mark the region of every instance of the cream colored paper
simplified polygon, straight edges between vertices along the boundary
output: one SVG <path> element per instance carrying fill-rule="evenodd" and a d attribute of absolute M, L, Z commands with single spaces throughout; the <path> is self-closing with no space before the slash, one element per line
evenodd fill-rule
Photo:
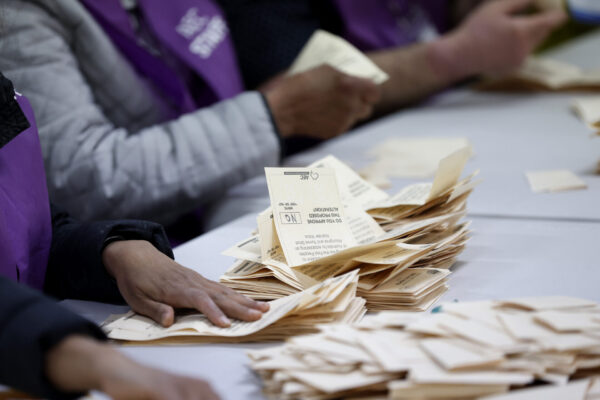
<path fill-rule="evenodd" d="M 573 99 L 572 104 L 572 108 L 577 115 L 591 128 L 595 130 L 600 130 L 600 96 L 595 96 L 593 97 L 585 97 L 577 98 Z"/>
<path fill-rule="evenodd" d="M 546 386 L 512 391 L 506 394 L 490 396 L 482 398 L 481 400 L 564 400 L 586 400 L 586 392 L 589 385 L 589 380 L 582 380 L 580 381 L 576 381 L 563 386 L 558 385 L 552 386 Z"/>
<path fill-rule="evenodd" d="M 553 192 L 572 190 L 585 189 L 587 188 L 587 184 L 573 173 L 567 170 L 541 170 L 525 172 L 531 188 L 534 193 Z"/>
<path fill-rule="evenodd" d="M 541 296 L 539 297 L 529 297 L 513 298 L 499 302 L 500 305 L 507 306 L 513 306 L 520 307 L 524 309 L 539 311 L 550 310 L 565 310 L 588 309 L 597 306 L 595 302 L 585 299 L 566 296 Z"/>
<path fill-rule="evenodd" d="M 389 195 L 363 179 L 359 174 L 334 156 L 330 155 L 312 164 L 307 168 L 330 168 L 335 171 L 339 190 L 342 203 L 358 207 L 362 209 L 367 209 L 371 204 L 380 202 L 387 199 Z"/>
<path fill-rule="evenodd" d="M 365 55 L 344 39 L 323 30 L 317 30 L 311 37 L 289 69 L 291 75 L 306 71 L 324 64 L 327 64 L 349 75 L 372 80 L 375 84 L 380 84 L 389 79 L 388 75 L 382 70 Z"/>
<path fill-rule="evenodd" d="M 340 197 L 336 177 L 334 170 L 327 168 L 265 168 L 276 231 L 288 264 L 292 267 L 310 262 L 339 252 L 356 244 L 348 223 Z"/>
<path fill-rule="evenodd" d="M 202 314 L 195 313 L 177 317 L 173 325 L 167 328 L 161 326 L 149 318 L 130 312 L 118 318 L 112 317 L 102 326 L 109 338 L 118 340 L 131 341 L 151 341 L 168 338 L 174 339 L 187 337 L 206 338 L 243 338 L 268 329 L 288 316 L 294 316 L 301 327 L 303 316 L 310 327 L 311 313 L 321 314 L 327 311 L 332 315 L 326 319 L 333 320 L 334 313 L 342 313 L 346 310 L 352 311 L 358 277 L 356 270 L 340 276 L 329 279 L 301 292 L 270 302 L 270 310 L 263 314 L 262 318 L 253 322 L 234 320 L 229 328 L 221 328 L 214 325 Z M 299 333 L 289 326 L 286 333 L 277 333 L 281 338 Z"/>
<path fill-rule="evenodd" d="M 457 150 L 467 147 L 471 157 L 473 153 L 472 145 L 467 138 L 405 137 L 407 138 L 396 138 L 387 140 L 375 146 L 368 151 L 367 155 L 375 159 L 373 163 L 361 170 L 361 175 L 365 176 L 407 178 L 425 178 L 434 175 L 441 160 Z"/>

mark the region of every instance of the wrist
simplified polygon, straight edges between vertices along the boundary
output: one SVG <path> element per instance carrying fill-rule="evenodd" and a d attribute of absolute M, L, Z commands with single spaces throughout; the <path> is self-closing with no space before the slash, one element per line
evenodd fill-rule
<path fill-rule="evenodd" d="M 45 363 L 46 375 L 51 383 L 61 391 L 70 392 L 84 392 L 90 390 L 101 390 L 104 384 L 105 369 L 113 363 L 106 359 L 115 357 L 116 350 L 106 344 L 82 335 L 70 335 L 64 339 L 47 352 Z"/>
<path fill-rule="evenodd" d="M 276 87 L 264 93 L 264 96 L 270 109 L 277 130 L 282 138 L 287 138 L 292 136 L 295 131 L 295 119 L 292 107 L 287 104 L 285 95 Z"/>
<path fill-rule="evenodd" d="M 154 248 L 151 243 L 144 240 L 122 240 L 120 241 L 114 241 L 108 244 L 104 249 L 102 253 L 102 258 L 103 264 L 108 274 L 117 280 L 122 269 L 121 266 L 125 264 L 124 261 L 128 259 L 132 250 L 137 251 L 138 248 L 142 249 L 146 246 L 151 246 Z"/>
<path fill-rule="evenodd" d="M 428 60 L 433 73 L 441 79 L 448 83 L 452 83 L 470 77 L 479 73 L 479 69 L 475 60 L 467 53 L 470 46 L 466 37 L 461 31 L 457 31 L 448 34 L 433 42 L 428 47 Z"/>

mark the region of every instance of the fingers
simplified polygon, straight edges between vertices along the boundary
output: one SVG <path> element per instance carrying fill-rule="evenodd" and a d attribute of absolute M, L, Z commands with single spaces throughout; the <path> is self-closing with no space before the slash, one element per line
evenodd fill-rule
<path fill-rule="evenodd" d="M 189 306 L 203 313 L 211 322 L 217 326 L 225 328 L 231 326 L 231 321 L 209 295 L 204 291 L 196 289 L 192 289 L 188 291 Z"/>
<path fill-rule="evenodd" d="M 216 296 L 215 302 L 219 308 L 225 312 L 229 316 L 236 319 L 244 321 L 256 321 L 262 317 L 262 312 L 252 308 L 246 306 L 239 303 L 230 297 L 224 296 Z"/>
<path fill-rule="evenodd" d="M 561 10 L 551 11 L 537 14 L 532 16 L 518 18 L 515 22 L 520 30 L 526 33 L 526 34 L 531 41 L 537 43 L 541 42 L 551 31 L 563 24 L 567 19 L 566 13 Z"/>
<path fill-rule="evenodd" d="M 174 322 L 174 310 L 171 306 L 146 298 L 140 298 L 130 305 L 133 310 L 140 314 L 147 316 L 155 321 L 165 327 L 171 326 Z"/>
<path fill-rule="evenodd" d="M 493 3 L 493 6 L 497 7 L 498 11 L 503 13 L 510 14 L 518 12 L 523 10 L 527 7 L 533 5 L 533 0 L 497 0 Z"/>
<path fill-rule="evenodd" d="M 267 312 L 270 308 L 269 303 L 260 301 L 256 301 L 249 298 L 221 285 L 218 285 L 227 290 L 227 292 L 231 292 L 235 300 L 242 305 L 259 311 L 262 313 Z"/>
<path fill-rule="evenodd" d="M 209 281 L 209 285 L 205 291 L 197 292 L 191 292 L 191 295 L 196 297 L 190 300 L 194 307 L 200 311 L 205 313 L 210 320 L 218 326 L 222 326 L 214 321 L 204 310 L 195 305 L 201 299 L 205 296 L 211 301 L 215 308 L 217 308 L 222 315 L 245 321 L 254 321 L 260 319 L 263 313 L 269 310 L 269 306 L 267 303 L 257 302 L 239 294 L 236 292 L 217 283 Z"/>

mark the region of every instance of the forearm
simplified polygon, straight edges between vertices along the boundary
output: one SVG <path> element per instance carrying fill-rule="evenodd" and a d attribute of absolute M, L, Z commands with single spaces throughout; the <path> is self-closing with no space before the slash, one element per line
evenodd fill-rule
<path fill-rule="evenodd" d="M 71 390 L 61 390 L 48 379 L 47 370 L 44 361 L 47 353 L 65 338 L 76 334 L 88 337 L 92 340 L 103 339 L 104 335 L 94 324 L 80 317 L 65 309 L 51 300 L 24 286 L 0 277 L 0 383 L 4 384 L 31 394 L 55 399 L 74 397 L 79 397 L 75 394 L 70 395 Z"/>
<path fill-rule="evenodd" d="M 382 97 L 376 108 L 377 112 L 388 112 L 410 103 L 418 101 L 467 77 L 473 73 L 466 63 L 457 62 L 461 48 L 455 35 L 451 34 L 442 37 L 434 42 L 425 43 L 399 48 L 370 53 L 369 57 L 391 77 L 382 86 Z"/>

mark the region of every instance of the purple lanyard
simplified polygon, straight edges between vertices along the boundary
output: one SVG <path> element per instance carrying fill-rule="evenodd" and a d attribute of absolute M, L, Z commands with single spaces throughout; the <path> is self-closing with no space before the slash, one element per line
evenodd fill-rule
<path fill-rule="evenodd" d="M 0 149 L 0 274 L 12 280 L 21 282 L 39 290 L 43 289 L 52 237 L 52 228 L 48 194 L 39 138 L 32 109 L 26 97 L 17 95 L 16 100 L 30 124 L 29 128 L 19 134 Z"/>
<path fill-rule="evenodd" d="M 243 85 L 229 31 L 221 10 L 211 0 L 172 0 L 167 3 L 163 0 L 137 0 L 137 9 L 141 28 L 146 28 L 149 38 L 157 45 L 155 50 L 142 42 L 143 38 L 134 29 L 130 15 L 121 4 L 120 0 L 81 0 L 115 44 L 140 73 L 157 87 L 174 105 L 179 115 L 236 95 L 243 91 Z M 194 76 L 201 79 L 185 79 Z"/>

